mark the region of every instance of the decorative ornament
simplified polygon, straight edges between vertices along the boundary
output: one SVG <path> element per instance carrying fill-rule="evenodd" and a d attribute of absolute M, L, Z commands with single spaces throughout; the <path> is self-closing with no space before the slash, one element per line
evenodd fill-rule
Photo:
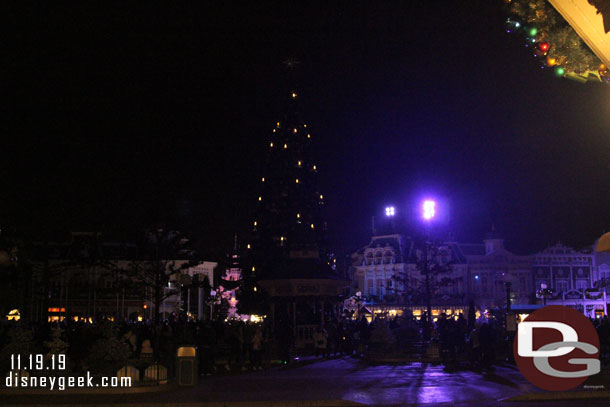
<path fill-rule="evenodd" d="M 610 72 L 607 67 L 603 64 L 601 64 L 598 69 L 598 72 L 602 79 L 607 80 L 605 81 L 610 81 Z"/>
<path fill-rule="evenodd" d="M 559 66 L 555 69 L 556 76 L 564 76 L 565 74 L 565 69 L 563 67 Z"/>

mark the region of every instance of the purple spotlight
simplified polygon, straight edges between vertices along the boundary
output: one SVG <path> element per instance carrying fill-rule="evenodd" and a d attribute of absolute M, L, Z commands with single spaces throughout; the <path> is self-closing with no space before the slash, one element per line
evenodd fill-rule
<path fill-rule="evenodd" d="M 389 206 L 385 208 L 385 213 L 387 217 L 391 217 L 395 216 L 395 208 L 393 206 Z"/>
<path fill-rule="evenodd" d="M 436 205 L 435 201 L 429 200 L 427 200 L 423 202 L 422 208 L 423 212 L 422 215 L 425 220 L 430 220 L 435 217 L 436 213 Z"/>

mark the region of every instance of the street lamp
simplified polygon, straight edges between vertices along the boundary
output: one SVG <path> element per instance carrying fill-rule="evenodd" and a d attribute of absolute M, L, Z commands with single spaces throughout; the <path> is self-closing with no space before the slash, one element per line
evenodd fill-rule
<path fill-rule="evenodd" d="M 430 221 L 435 217 L 436 213 L 436 202 L 432 200 L 425 200 L 422 205 L 422 216 L 425 221 Z"/>
<path fill-rule="evenodd" d="M 426 231 L 426 235 L 424 243 L 422 273 L 425 277 L 426 310 L 426 329 L 424 330 L 425 338 L 429 340 L 430 334 L 432 317 L 431 319 L 431 299 L 430 274 L 428 257 L 429 235 L 429 229 L 427 226 Z M 421 208 L 422 208 L 422 218 L 427 224 L 433 220 L 436 215 L 436 201 L 428 199 L 423 201 Z"/>
<path fill-rule="evenodd" d="M 389 206 L 385 208 L 385 213 L 386 217 L 394 217 L 395 215 L 395 207 L 391 206 Z"/>

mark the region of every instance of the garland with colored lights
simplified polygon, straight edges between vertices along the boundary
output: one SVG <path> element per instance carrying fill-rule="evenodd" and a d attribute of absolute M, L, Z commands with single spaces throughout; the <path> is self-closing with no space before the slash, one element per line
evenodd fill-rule
<path fill-rule="evenodd" d="M 542 63 L 542 67 L 553 69 L 557 76 L 571 78 L 581 82 L 592 81 L 610 83 L 610 71 L 588 47 L 574 30 L 555 9 L 552 5 L 545 0 L 505 0 L 509 11 L 512 16 L 506 20 L 507 33 L 522 33 L 526 38 L 526 46 L 534 49 L 534 54 Z"/>

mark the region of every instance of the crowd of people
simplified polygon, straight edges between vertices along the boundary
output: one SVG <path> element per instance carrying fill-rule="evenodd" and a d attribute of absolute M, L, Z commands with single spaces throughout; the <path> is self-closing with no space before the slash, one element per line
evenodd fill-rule
<path fill-rule="evenodd" d="M 272 323 L 253 323 L 241 321 L 192 321 L 182 320 L 166 321 L 157 327 L 145 322 L 110 322 L 88 323 L 67 321 L 51 324 L 36 324 L 10 321 L 0 324 L 0 352 L 9 352 L 12 340 L 24 351 L 47 353 L 53 326 L 62 328 L 61 338 L 54 339 L 65 341 L 68 356 L 75 362 L 86 358 L 92 343 L 101 338 L 112 337 L 128 346 L 130 357 L 134 359 L 154 359 L 170 366 L 174 363 L 177 348 L 181 346 L 196 346 L 198 353 L 200 374 L 207 375 L 231 371 L 260 370 L 272 360 L 288 365 L 298 356 L 310 355 L 317 358 L 328 358 L 347 355 L 357 357 L 370 355 L 376 351 L 386 354 L 430 356 L 430 349 L 437 349 L 431 356 L 451 367 L 464 366 L 475 369 L 490 369 L 496 361 L 510 359 L 512 354 L 511 333 L 507 333 L 502 319 L 488 315 L 469 321 L 462 315 L 455 317 L 441 314 L 429 328 L 425 322 L 425 317 L 417 319 L 412 316 L 390 317 L 381 315 L 369 321 L 366 317 L 330 319 L 323 326 L 319 325 L 309 338 L 295 338 L 295 328 L 288 322 Z M 607 317 L 592 320 L 599 334 L 602 358 L 608 360 L 610 349 L 610 323 Z M 302 346 L 297 351 L 297 339 Z M 19 330 L 21 336 L 15 334 Z"/>

